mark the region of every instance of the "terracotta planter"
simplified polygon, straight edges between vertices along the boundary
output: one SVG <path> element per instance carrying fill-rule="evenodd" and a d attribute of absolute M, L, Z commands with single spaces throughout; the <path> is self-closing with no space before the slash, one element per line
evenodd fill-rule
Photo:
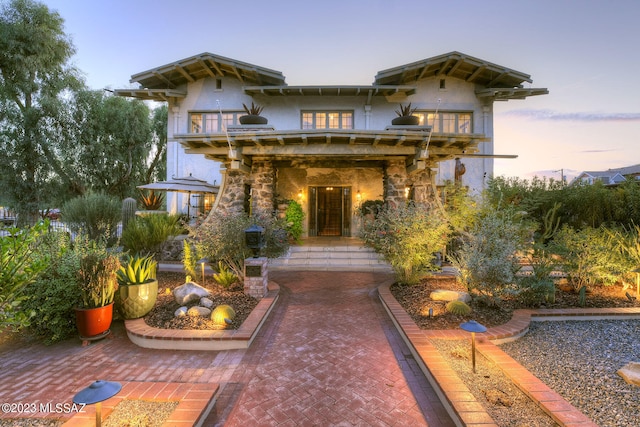
<path fill-rule="evenodd" d="M 239 120 L 240 124 L 266 124 L 268 123 L 268 119 L 262 116 L 256 115 L 244 115 L 239 117 Z"/>
<path fill-rule="evenodd" d="M 108 331 L 112 322 L 113 314 L 113 303 L 102 307 L 86 309 L 82 308 L 75 308 L 76 318 L 76 323 L 80 336 L 84 338 L 89 338 L 101 335 Z"/>
<path fill-rule="evenodd" d="M 157 300 L 158 288 L 158 281 L 154 280 L 143 284 L 127 285 L 120 285 L 116 293 L 116 300 L 117 310 L 124 319 L 136 319 L 145 316 L 154 306 Z"/>
<path fill-rule="evenodd" d="M 419 117 L 415 116 L 400 116 L 393 119 L 392 120 L 392 125 L 418 125 L 419 123 Z"/>

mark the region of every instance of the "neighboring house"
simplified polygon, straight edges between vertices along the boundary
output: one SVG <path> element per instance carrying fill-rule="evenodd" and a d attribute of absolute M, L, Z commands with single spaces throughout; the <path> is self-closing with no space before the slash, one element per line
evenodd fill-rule
<path fill-rule="evenodd" d="M 579 174 L 571 183 L 571 185 L 578 184 L 586 184 L 591 185 L 597 182 L 601 182 L 606 186 L 614 186 L 626 181 L 628 179 L 640 180 L 640 164 L 621 168 L 611 169 L 604 171 L 585 171 Z"/>
<path fill-rule="evenodd" d="M 493 157 L 504 157 L 493 153 L 493 103 L 549 93 L 545 88 L 525 88 L 523 84 L 532 82 L 529 75 L 457 52 L 453 52 L 378 72 L 372 85 L 288 86 L 281 72 L 208 53 L 197 55 L 133 75 L 130 82 L 139 84 L 141 88 L 115 90 L 117 95 L 169 102 L 167 173 L 169 177 L 193 176 L 221 186 L 213 208 L 230 212 L 272 212 L 278 200 L 293 199 L 301 202 L 306 214 L 305 236 L 351 236 L 357 232 L 356 212 L 359 204 L 369 199 L 383 199 L 391 204 L 405 203 L 408 197 L 418 203 L 431 201 L 439 186 L 454 180 L 479 192 L 493 173 Z M 244 115 L 243 104 L 262 106 L 269 124 L 241 125 L 238 120 Z M 420 118 L 418 125 L 391 125 L 396 110 L 409 103 L 418 110 L 413 113 Z M 168 196 L 169 209 L 176 212 L 183 203 L 178 193 Z"/>

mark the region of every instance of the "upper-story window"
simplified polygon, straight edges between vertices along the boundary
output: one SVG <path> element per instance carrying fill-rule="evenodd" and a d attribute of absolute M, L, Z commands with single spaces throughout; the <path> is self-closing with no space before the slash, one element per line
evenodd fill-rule
<path fill-rule="evenodd" d="M 238 125 L 239 121 L 238 118 L 246 113 L 238 111 L 232 112 L 224 112 L 221 114 L 218 112 L 205 112 L 189 113 L 189 119 L 190 127 L 189 129 L 190 133 L 222 133 L 224 130 L 222 124 L 226 126 Z"/>
<path fill-rule="evenodd" d="M 433 132 L 438 133 L 472 133 L 473 129 L 472 122 L 472 113 L 466 112 L 438 112 L 437 115 L 433 112 L 415 112 L 414 115 L 420 117 L 420 125 L 425 126 L 433 126 Z"/>
<path fill-rule="evenodd" d="M 353 111 L 302 111 L 302 129 L 353 129 Z"/>

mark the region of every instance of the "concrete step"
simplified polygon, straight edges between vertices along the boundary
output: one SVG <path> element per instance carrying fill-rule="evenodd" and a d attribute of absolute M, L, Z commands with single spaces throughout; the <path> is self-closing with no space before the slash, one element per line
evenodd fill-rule
<path fill-rule="evenodd" d="M 392 272 L 391 267 L 376 253 L 372 249 L 361 246 L 301 246 L 292 246 L 286 255 L 276 259 L 269 260 L 269 270 L 316 270 L 339 271 L 357 271 Z"/>

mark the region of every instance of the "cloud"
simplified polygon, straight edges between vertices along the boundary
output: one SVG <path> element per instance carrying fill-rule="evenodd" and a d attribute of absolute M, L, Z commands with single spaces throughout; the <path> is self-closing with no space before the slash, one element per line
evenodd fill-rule
<path fill-rule="evenodd" d="M 536 120 L 563 121 L 598 122 L 640 122 L 640 113 L 611 113 L 589 112 L 574 112 L 564 113 L 551 110 L 518 109 L 520 110 L 513 110 L 502 113 L 501 115 L 506 116 L 529 118 Z"/>
<path fill-rule="evenodd" d="M 620 151 L 617 149 L 595 150 L 595 149 L 593 150 L 583 150 L 578 152 L 585 153 L 596 153 L 611 152 Z"/>

